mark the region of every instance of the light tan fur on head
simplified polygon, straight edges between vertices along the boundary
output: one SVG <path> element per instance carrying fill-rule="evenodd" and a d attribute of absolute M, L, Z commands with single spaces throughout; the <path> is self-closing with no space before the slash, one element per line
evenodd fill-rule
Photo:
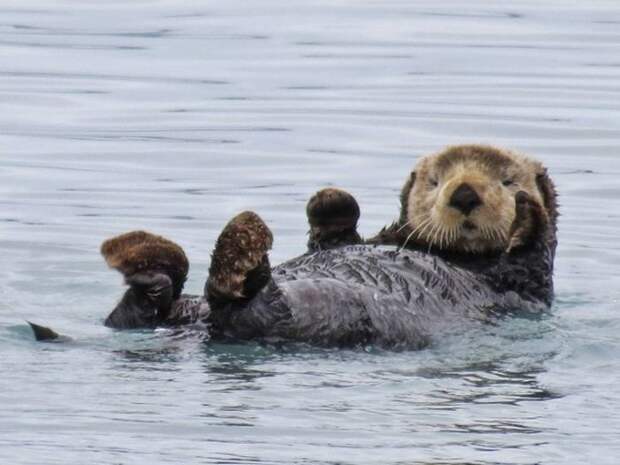
<path fill-rule="evenodd" d="M 483 145 L 463 145 L 448 148 L 438 153 L 425 157 L 418 162 L 408 192 L 403 192 L 403 211 L 400 219 L 406 221 L 410 231 L 408 240 L 419 245 L 444 250 L 473 253 L 481 253 L 505 250 L 509 244 L 511 227 L 515 218 L 515 194 L 523 190 L 535 201 L 541 205 L 547 204 L 539 187 L 541 176 L 545 175 L 545 170 L 541 163 L 511 151 Z M 455 207 L 456 190 L 465 185 L 468 192 L 474 191 L 474 199 L 479 199 L 471 210 Z"/>
<path fill-rule="evenodd" d="M 143 231 L 132 231 L 104 241 L 101 247 L 101 253 L 109 267 L 119 271 L 126 277 L 142 271 L 161 271 L 167 273 L 172 280 L 175 288 L 175 295 L 179 295 L 183 287 L 189 268 L 189 263 L 183 249 L 175 243 L 163 237 Z"/>

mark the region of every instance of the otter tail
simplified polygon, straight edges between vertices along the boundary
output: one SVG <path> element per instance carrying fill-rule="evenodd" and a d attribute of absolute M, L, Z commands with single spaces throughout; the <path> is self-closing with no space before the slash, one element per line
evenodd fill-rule
<path fill-rule="evenodd" d="M 61 342 L 69 340 L 69 338 L 61 335 L 49 328 L 27 321 L 34 333 L 35 338 L 37 341 L 52 342 Z"/>

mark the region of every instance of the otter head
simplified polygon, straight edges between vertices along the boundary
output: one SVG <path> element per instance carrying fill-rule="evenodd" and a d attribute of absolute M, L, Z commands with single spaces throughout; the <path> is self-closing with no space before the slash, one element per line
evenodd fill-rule
<path fill-rule="evenodd" d="M 511 228 L 515 219 L 515 199 L 517 192 L 524 191 L 536 202 L 542 206 L 543 215 L 555 225 L 555 192 L 543 166 L 538 162 L 512 152 L 488 146 L 465 145 L 450 147 L 439 153 L 421 159 L 405 185 L 402 194 L 401 224 L 407 223 L 409 231 L 408 241 L 419 245 L 442 250 L 470 253 L 489 253 L 505 250 L 509 244 Z"/>

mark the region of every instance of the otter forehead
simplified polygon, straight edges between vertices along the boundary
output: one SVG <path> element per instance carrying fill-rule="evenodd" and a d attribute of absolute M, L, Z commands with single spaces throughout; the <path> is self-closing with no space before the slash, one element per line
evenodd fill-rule
<path fill-rule="evenodd" d="M 481 176 L 500 181 L 511 182 L 539 198 L 539 194 L 536 184 L 536 176 L 546 171 L 540 162 L 520 154 L 503 149 L 499 149 L 491 146 L 475 145 L 466 145 L 464 146 L 450 147 L 438 153 L 424 157 L 417 164 L 415 170 L 418 180 L 425 179 L 433 182 L 460 177 L 467 178 L 471 176 L 477 177 Z"/>
<path fill-rule="evenodd" d="M 447 172 L 457 166 L 466 165 L 473 166 L 484 169 L 491 173 L 502 173 L 509 169 L 519 162 L 519 157 L 504 150 L 501 150 L 491 146 L 473 145 L 465 145 L 467 146 L 450 147 L 438 154 L 427 158 L 428 162 L 432 164 L 433 168 L 439 172 Z"/>

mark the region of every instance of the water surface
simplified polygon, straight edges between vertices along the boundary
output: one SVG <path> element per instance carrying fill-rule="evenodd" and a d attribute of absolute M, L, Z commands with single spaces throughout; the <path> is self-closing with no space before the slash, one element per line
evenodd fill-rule
<path fill-rule="evenodd" d="M 0 462 L 10 464 L 177 464 L 181 463 L 330 464 L 616 464 L 620 453 L 620 320 L 617 315 L 620 297 L 620 160 L 620 5 L 614 1 L 577 2 L 337 1 L 192 2 L 188 1 L 28 1 L 0 4 L 0 283 Z M 421 352 L 281 350 L 253 345 L 210 346 L 158 332 L 114 333 L 101 325 L 123 290 L 121 277 L 106 268 L 97 251 L 102 239 L 140 227 L 171 237 L 183 246 L 192 262 L 187 291 L 201 293 L 215 238 L 224 223 L 242 208 L 258 211 L 275 233 L 273 264 L 304 251 L 306 199 L 321 186 L 336 185 L 350 190 L 362 205 L 361 231 L 368 236 L 397 215 L 399 188 L 418 157 L 451 143 L 488 142 L 534 155 L 548 166 L 561 194 L 560 244 L 556 264 L 557 299 L 552 314 L 538 321 L 519 319 L 450 337 Z M 34 344 L 25 319 L 49 324 L 77 339 L 72 345 Z"/>

